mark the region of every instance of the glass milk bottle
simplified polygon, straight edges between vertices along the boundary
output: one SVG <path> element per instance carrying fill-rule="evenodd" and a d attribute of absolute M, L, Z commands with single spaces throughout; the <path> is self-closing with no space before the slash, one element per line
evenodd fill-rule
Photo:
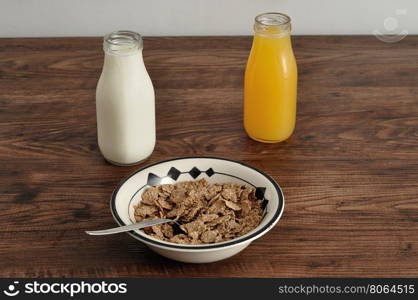
<path fill-rule="evenodd" d="M 293 132 L 296 120 L 297 74 L 297 67 L 291 44 L 290 29 L 291 31 L 290 17 L 280 13 L 267 13 L 256 16 L 254 30 L 255 32 L 251 52 L 246 66 L 244 88 L 244 126 L 247 133 L 252 139 L 262 142 L 269 143 L 279 142 L 287 139 Z"/>
<path fill-rule="evenodd" d="M 96 104 L 97 120 L 98 142 L 101 153 L 109 163 L 120 165 L 130 165 L 139 163 L 151 155 L 154 148 L 156 139 L 155 126 L 155 98 L 153 86 L 144 64 L 142 54 L 143 44 L 141 36 L 137 33 L 129 31 L 116 31 L 105 36 L 103 46 L 105 54 L 103 69 L 96 90 Z"/>

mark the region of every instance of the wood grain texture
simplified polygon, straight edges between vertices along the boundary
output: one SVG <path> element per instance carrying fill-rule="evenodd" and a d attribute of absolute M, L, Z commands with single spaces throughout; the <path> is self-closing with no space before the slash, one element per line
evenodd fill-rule
<path fill-rule="evenodd" d="M 107 237 L 89 237 L 83 230 L 115 226 L 109 210 L 109 197 L 115 185 L 138 167 L 117 167 L 105 163 L 97 149 L 95 115 L 95 88 L 101 69 L 103 57 L 100 38 L 18 39 L 0 39 L 0 277 L 69 277 L 73 276 L 132 277 L 313 277 L 317 276 L 354 277 L 418 277 L 418 271 L 418 38 L 414 35 L 394 44 L 383 43 L 372 37 L 294 37 L 294 46 L 299 68 L 298 118 L 296 131 L 289 140 L 278 144 L 261 144 L 248 139 L 242 128 L 242 91 L 243 73 L 251 42 L 250 37 L 186 37 L 145 39 L 145 62 L 155 86 L 157 103 L 157 146 L 148 163 L 179 156 L 202 155 L 218 156 L 242 160 L 269 173 L 282 185 L 286 198 L 286 208 L 282 219 L 274 229 L 238 255 L 223 262 L 199 265 L 177 263 L 160 257 L 126 235 Z"/>

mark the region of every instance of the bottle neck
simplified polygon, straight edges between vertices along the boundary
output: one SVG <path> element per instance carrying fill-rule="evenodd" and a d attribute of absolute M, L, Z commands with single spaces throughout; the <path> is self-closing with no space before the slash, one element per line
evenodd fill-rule
<path fill-rule="evenodd" d="M 116 31 L 108 34 L 104 37 L 103 48 L 107 56 L 123 57 L 127 56 L 138 55 L 138 53 L 142 53 L 143 45 L 142 38 L 138 33 L 130 31 Z"/>
<path fill-rule="evenodd" d="M 142 59 L 142 50 L 138 50 L 134 51 L 130 51 L 129 53 L 124 53 L 123 55 L 111 53 L 112 52 L 105 52 L 105 61 L 106 59 L 109 60 L 128 60 L 132 57 L 134 57 L 136 60 L 138 56 L 139 57 Z"/>
<path fill-rule="evenodd" d="M 145 68 L 142 54 L 142 50 L 137 50 L 134 52 L 132 52 L 128 55 L 117 55 L 106 53 L 105 54 L 103 69 L 104 72 L 118 73 L 127 71 L 132 72 L 136 72 L 141 70 Z"/>
<path fill-rule="evenodd" d="M 265 13 L 258 15 L 255 19 L 254 30 L 255 34 L 263 37 L 267 37 L 271 38 L 289 36 L 291 32 L 291 22 L 290 17 L 284 14 L 280 13 Z"/>

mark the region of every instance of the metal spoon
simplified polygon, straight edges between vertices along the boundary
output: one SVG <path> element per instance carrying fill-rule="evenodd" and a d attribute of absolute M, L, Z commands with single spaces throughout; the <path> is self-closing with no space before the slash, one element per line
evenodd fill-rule
<path fill-rule="evenodd" d="M 133 224 L 118 227 L 110 229 L 101 230 L 93 231 L 86 231 L 87 234 L 92 235 L 107 235 L 125 232 L 135 230 L 141 229 L 147 227 L 170 222 L 175 222 L 174 220 L 168 219 L 158 219 L 154 220 L 148 220 L 141 222 Z"/>

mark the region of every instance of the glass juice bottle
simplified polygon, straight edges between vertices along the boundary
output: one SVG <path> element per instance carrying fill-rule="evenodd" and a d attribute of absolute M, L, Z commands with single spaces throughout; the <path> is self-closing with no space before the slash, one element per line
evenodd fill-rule
<path fill-rule="evenodd" d="M 254 28 L 255 32 L 252 47 L 245 71 L 244 94 L 244 126 L 248 136 L 259 142 L 272 143 L 283 141 L 291 136 L 295 127 L 296 115 L 297 80 L 297 67 L 292 48 L 290 34 L 291 28 L 290 17 L 281 13 L 264 13 L 256 17 Z"/>

